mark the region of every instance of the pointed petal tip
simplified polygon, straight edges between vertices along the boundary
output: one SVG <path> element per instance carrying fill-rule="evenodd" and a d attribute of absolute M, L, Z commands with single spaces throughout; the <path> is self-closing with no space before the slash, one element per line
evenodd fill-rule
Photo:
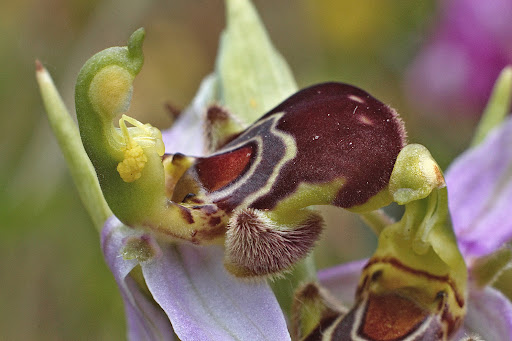
<path fill-rule="evenodd" d="M 37 72 L 42 72 L 44 71 L 44 67 L 40 61 L 38 60 L 40 59 L 36 59 L 35 62 L 36 73 Z"/>

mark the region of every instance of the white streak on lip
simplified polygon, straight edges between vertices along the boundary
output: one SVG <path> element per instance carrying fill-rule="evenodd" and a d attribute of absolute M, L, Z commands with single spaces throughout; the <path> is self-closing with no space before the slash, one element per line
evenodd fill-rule
<path fill-rule="evenodd" d="M 360 115 L 358 118 L 358 120 L 362 123 L 366 125 L 373 125 L 373 123 L 368 117 L 364 115 Z"/>
<path fill-rule="evenodd" d="M 361 103 L 365 103 L 364 99 L 361 98 L 355 95 L 350 95 L 349 94 L 348 99 Z"/>

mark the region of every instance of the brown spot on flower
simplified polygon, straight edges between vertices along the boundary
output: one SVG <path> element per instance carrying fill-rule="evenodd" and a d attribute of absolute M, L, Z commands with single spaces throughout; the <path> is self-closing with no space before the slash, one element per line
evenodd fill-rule
<path fill-rule="evenodd" d="M 183 206 L 179 205 L 175 206 L 177 207 L 181 210 L 180 211 L 182 217 L 187 223 L 192 224 L 194 223 L 194 219 L 189 209 Z"/>
<path fill-rule="evenodd" d="M 166 110 L 172 119 L 175 120 L 181 115 L 182 110 L 170 102 L 166 102 L 164 105 Z"/>
<path fill-rule="evenodd" d="M 360 333 L 372 340 L 388 341 L 400 339 L 413 332 L 424 322 L 428 315 L 426 311 L 409 299 L 400 296 L 395 294 L 387 295 L 370 295 L 364 315 Z"/>
<path fill-rule="evenodd" d="M 219 225 L 221 222 L 221 218 L 219 217 L 211 217 L 208 222 L 209 225 L 213 227 Z"/>
<path fill-rule="evenodd" d="M 229 113 L 227 109 L 217 104 L 212 104 L 207 108 L 204 128 L 206 137 L 207 148 L 210 152 L 214 152 L 235 138 L 239 134 L 242 129 L 237 119 Z"/>

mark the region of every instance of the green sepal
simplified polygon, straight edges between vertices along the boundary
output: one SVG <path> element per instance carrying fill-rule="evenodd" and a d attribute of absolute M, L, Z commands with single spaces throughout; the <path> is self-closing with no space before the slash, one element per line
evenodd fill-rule
<path fill-rule="evenodd" d="M 99 185 L 94 168 L 85 151 L 81 141 L 78 129 L 55 86 L 50 75 L 38 60 L 36 63 L 36 75 L 42 97 L 49 121 L 68 166 L 82 201 L 90 216 L 96 228 L 100 231 L 105 221 L 112 213 L 104 198 Z"/>
<path fill-rule="evenodd" d="M 221 37 L 220 47 L 216 63 L 216 73 L 218 77 L 219 93 L 221 104 L 226 105 L 230 112 L 247 125 L 255 121 L 262 115 L 286 98 L 297 91 L 297 86 L 288 65 L 278 51 L 274 48 L 260 19 L 253 5 L 247 0 L 226 0 L 227 26 Z"/>
<path fill-rule="evenodd" d="M 509 269 L 512 263 L 512 245 L 506 244 L 505 246 L 488 255 L 476 259 L 472 265 L 471 272 L 473 281 L 477 287 L 482 288 L 486 286 L 493 285 L 495 282 L 505 270 Z"/>
<path fill-rule="evenodd" d="M 496 81 L 489 99 L 472 141 L 471 146 L 476 146 L 484 140 L 490 131 L 501 124 L 510 111 L 512 99 L 512 66 L 506 66 L 501 72 Z"/>

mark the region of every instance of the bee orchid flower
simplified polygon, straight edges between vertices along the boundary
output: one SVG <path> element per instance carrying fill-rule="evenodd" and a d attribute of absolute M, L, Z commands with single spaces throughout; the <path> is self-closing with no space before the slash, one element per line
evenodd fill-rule
<path fill-rule="evenodd" d="M 407 143 L 404 124 L 394 110 L 356 86 L 334 82 L 318 84 L 298 91 L 287 65 L 271 45 L 251 4 L 246 0 L 226 0 L 228 26 L 222 37 L 215 72 L 204 80 L 195 99 L 169 130 L 162 132 L 127 115 L 136 75 L 142 70 L 144 29 L 135 30 L 125 46 L 106 49 L 89 58 L 79 73 L 75 90 L 78 130 L 67 113 L 46 70 L 38 63 L 37 75 L 48 114 L 85 203 L 100 231 L 103 255 L 121 291 L 127 317 L 129 338 L 156 340 L 177 338 L 181 340 L 289 340 L 290 336 L 282 309 L 265 279 L 283 276 L 307 258 L 324 228 L 322 216 L 311 206 L 331 204 L 369 217 L 393 201 L 406 206 L 404 217 L 394 225 L 376 227 L 380 244 L 358 279 L 354 307 L 346 310 L 333 302 L 319 285 L 306 286 L 298 295 L 303 303 L 293 312 L 297 338 L 317 339 L 330 337 L 347 340 L 358 333 L 370 340 L 438 340 L 454 336 L 461 326 L 475 291 L 468 290 L 468 273 L 449 220 L 447 187 L 439 167 L 425 147 Z M 327 285 L 330 277 L 321 273 L 319 278 Z"/>

